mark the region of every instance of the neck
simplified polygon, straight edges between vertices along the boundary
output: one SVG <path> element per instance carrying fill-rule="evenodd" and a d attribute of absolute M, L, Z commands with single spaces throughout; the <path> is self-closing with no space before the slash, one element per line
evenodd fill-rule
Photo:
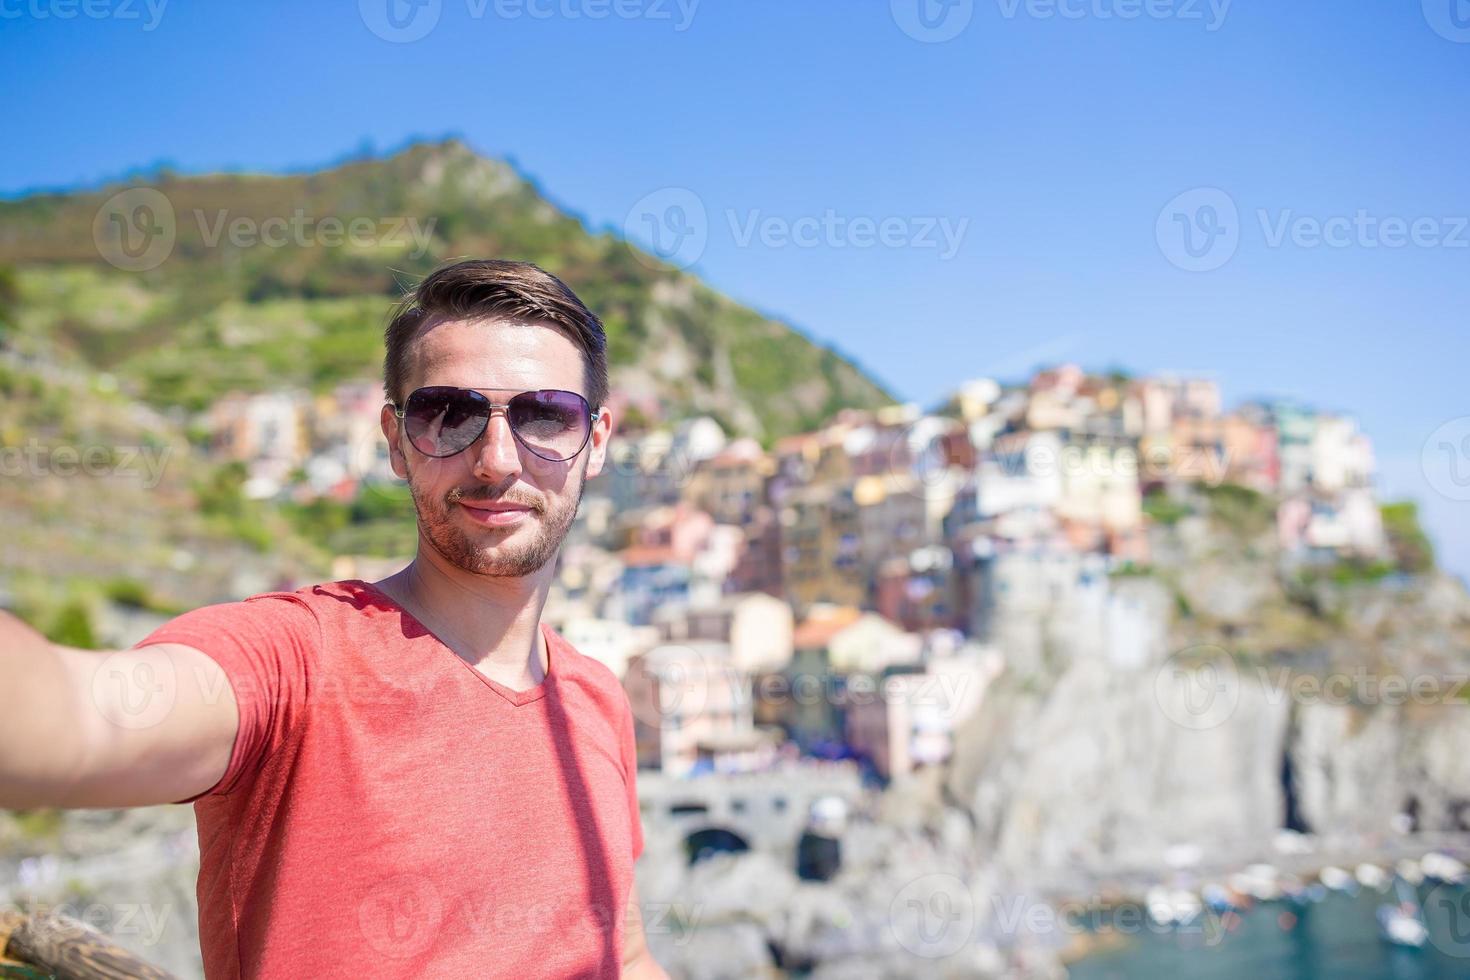
<path fill-rule="evenodd" d="M 520 689 L 543 681 L 548 661 L 539 625 L 555 562 L 550 562 L 535 574 L 521 578 L 475 575 L 450 564 L 422 542 L 417 556 L 407 567 L 375 585 L 401 604 L 467 663 L 498 681 Z"/>

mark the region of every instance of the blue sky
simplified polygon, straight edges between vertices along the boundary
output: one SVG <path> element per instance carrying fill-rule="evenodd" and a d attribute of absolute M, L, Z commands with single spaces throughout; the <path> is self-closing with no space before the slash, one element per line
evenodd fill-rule
<path fill-rule="evenodd" d="M 424 0 L 389 19 L 387 1 L 233 5 L 124 0 L 0 0 L 0 82 L 9 151 L 0 156 L 0 192 L 96 181 L 163 160 L 187 171 L 316 167 L 368 143 L 383 150 L 416 135 L 460 134 L 481 152 L 513 158 L 550 196 L 594 225 L 641 228 L 635 204 L 693 200 L 702 211 L 702 246 L 679 257 L 718 288 L 838 346 L 902 397 L 928 403 L 968 376 L 1019 376 L 1040 361 L 1214 374 L 1230 401 L 1273 394 L 1356 414 L 1377 445 L 1385 492 L 1420 499 L 1446 565 L 1470 573 L 1470 460 L 1470 405 L 1462 375 L 1470 358 L 1470 168 L 1470 1 L 1444 0 L 1390 4 L 1324 0 L 827 0 Z"/>

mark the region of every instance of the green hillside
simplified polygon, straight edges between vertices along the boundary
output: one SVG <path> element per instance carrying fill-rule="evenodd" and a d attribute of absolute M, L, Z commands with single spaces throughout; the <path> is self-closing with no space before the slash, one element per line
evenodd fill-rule
<path fill-rule="evenodd" d="M 252 390 L 293 384 L 319 390 L 342 380 L 378 376 L 384 315 L 404 284 L 451 257 L 487 256 L 529 259 L 563 277 L 606 322 L 614 387 L 659 399 L 670 418 L 711 413 L 733 431 L 769 440 L 811 427 L 842 406 L 872 406 L 892 400 L 878 385 L 834 351 L 709 289 L 687 273 L 661 266 L 614 234 L 590 232 L 579 220 L 560 211 L 507 164 L 478 156 L 458 141 L 415 145 L 388 158 L 352 162 L 314 174 L 177 176 L 164 172 L 137 184 L 160 192 L 172 214 L 147 212 L 173 243 L 155 267 L 130 272 L 105 262 L 106 202 L 128 185 L 0 202 L 0 263 L 14 266 L 19 343 L 51 348 L 117 377 L 122 388 L 158 408 L 200 409 L 226 389 Z"/>
<path fill-rule="evenodd" d="M 217 465 L 205 457 L 200 411 L 225 393 L 295 387 L 321 392 L 342 381 L 380 378 L 385 315 L 406 284 L 449 257 L 488 256 L 529 259 L 565 278 L 608 324 L 613 386 L 641 400 L 654 398 L 669 419 L 710 413 L 733 432 L 771 440 L 816 425 L 840 407 L 887 404 L 888 394 L 838 353 L 711 290 L 690 274 L 660 265 L 613 234 L 593 232 L 551 204 L 511 167 L 450 141 L 416 145 L 384 159 L 354 161 L 314 174 L 181 176 L 164 172 L 126 185 L 0 201 L 0 491 L 0 587 L 36 624 L 72 638 L 89 636 L 85 610 L 186 607 L 272 586 L 277 580 L 326 575 L 337 552 L 403 554 L 413 539 L 411 506 L 393 494 L 350 505 L 279 506 L 243 498 L 239 465 Z M 129 210 L 168 232 L 168 250 L 145 268 L 132 268 L 106 236 L 110 198 L 123 192 L 162 195 L 170 212 Z M 274 218 L 284 243 L 232 242 L 231 222 L 264 232 Z M 374 231 L 355 243 L 327 241 L 332 220 L 345 229 L 366 220 Z M 90 470 L 57 452 L 90 454 Z M 310 230 L 303 236 L 280 224 L 294 220 Z"/>

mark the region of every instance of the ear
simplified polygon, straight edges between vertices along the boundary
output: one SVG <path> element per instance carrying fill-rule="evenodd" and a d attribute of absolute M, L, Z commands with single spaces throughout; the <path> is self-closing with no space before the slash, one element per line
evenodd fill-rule
<path fill-rule="evenodd" d="M 609 409 L 604 405 L 599 408 L 599 414 L 592 424 L 592 429 L 587 449 L 588 459 L 585 477 L 592 478 L 601 473 L 605 465 L 606 455 L 612 428 L 612 417 Z"/>
<path fill-rule="evenodd" d="M 380 425 L 388 445 L 391 466 L 396 476 L 402 479 L 408 479 L 407 463 L 399 441 L 401 426 L 393 406 L 385 403 L 380 412 Z"/>

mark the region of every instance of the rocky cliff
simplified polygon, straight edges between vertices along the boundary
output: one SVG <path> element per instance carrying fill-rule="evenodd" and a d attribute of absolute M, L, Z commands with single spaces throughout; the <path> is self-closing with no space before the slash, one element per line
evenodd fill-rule
<path fill-rule="evenodd" d="M 1365 848 L 1403 832 L 1470 832 L 1470 614 L 1470 599 L 1459 582 L 1437 574 L 1354 577 L 1349 570 L 1292 566 L 1275 554 L 1267 528 L 1252 534 L 1207 512 L 1155 530 L 1155 564 L 1148 574 L 1113 580 L 1106 603 L 1065 598 L 1042 613 L 1047 636 L 1094 636 L 1092 643 L 1049 642 L 1050 655 L 1006 675 L 988 692 L 983 709 L 963 725 L 946 781 L 947 796 L 974 816 L 978 848 L 1019 879 L 1072 888 L 1095 876 L 1164 873 L 1171 847 L 1200 847 L 1204 864 L 1224 866 L 1267 851 L 1274 835 L 1285 828 L 1331 838 L 1356 837 Z M 1122 605 L 1152 610 L 1161 630 L 1109 631 L 1108 618 Z M 1000 632 L 1023 635 L 1035 624 L 1000 624 Z"/>

